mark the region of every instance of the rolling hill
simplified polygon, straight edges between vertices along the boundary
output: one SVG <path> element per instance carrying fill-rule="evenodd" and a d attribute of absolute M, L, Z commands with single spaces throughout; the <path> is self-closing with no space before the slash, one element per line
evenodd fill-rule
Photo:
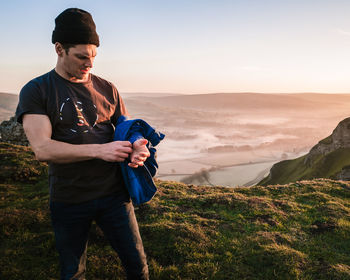
<path fill-rule="evenodd" d="M 320 179 L 284 185 L 260 186 L 236 188 L 214 187 L 187 185 L 169 181 L 157 181 L 158 192 L 152 201 L 135 209 L 148 258 L 151 279 L 204 280 L 236 280 L 283 280 L 287 279 L 304 280 L 350 280 L 350 182 Z M 0 226 L 0 279 L 14 280 L 21 279 L 33 279 L 37 280 L 58 279 L 59 271 L 54 239 L 49 218 L 47 178 L 47 165 L 36 162 L 30 148 L 2 143 L 0 147 Z M 97 226 L 93 224 L 89 240 L 87 272 L 87 279 L 107 280 L 123 279 L 124 275 L 119 259 L 108 244 Z"/>

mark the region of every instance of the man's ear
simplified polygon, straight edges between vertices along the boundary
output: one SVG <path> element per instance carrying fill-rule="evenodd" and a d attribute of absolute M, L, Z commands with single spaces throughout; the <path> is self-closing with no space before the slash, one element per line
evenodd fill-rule
<path fill-rule="evenodd" d="M 64 50 L 61 44 L 62 43 L 56 42 L 55 45 L 55 50 L 57 54 L 57 55 L 61 57 L 63 54 Z"/>

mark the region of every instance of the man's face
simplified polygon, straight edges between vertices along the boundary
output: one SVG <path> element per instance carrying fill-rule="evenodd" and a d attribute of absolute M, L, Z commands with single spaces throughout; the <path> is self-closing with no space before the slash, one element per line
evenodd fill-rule
<path fill-rule="evenodd" d="M 73 82 L 80 82 L 87 81 L 88 79 L 89 72 L 93 66 L 94 59 L 97 53 L 96 51 L 97 47 L 92 44 L 81 44 L 74 47 L 69 48 L 68 53 L 64 50 L 62 53 L 61 60 L 62 64 L 61 65 L 63 70 L 66 77 Z"/>

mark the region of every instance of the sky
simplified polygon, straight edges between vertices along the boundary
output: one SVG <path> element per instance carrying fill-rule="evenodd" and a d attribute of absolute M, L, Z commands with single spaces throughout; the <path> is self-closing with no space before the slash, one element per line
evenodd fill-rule
<path fill-rule="evenodd" d="M 301 92 L 350 93 L 350 0 L 171 0 L 134 0 L 130 1 L 112 0 L 89 1 L 56 0 L 2 1 L 0 12 L 0 40 L 1 44 L 0 83 L 0 92 L 18 93 L 26 82 L 55 68 L 56 56 L 51 38 L 55 17 L 66 8 L 76 7 L 89 11 L 94 18 L 101 43 L 92 72 L 113 82 L 121 92 L 177 93 L 192 94 L 223 92 L 243 92 L 288 93 Z"/>

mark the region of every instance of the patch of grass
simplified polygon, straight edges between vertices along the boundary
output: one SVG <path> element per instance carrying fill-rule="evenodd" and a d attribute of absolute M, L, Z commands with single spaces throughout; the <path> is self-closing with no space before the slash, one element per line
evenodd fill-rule
<path fill-rule="evenodd" d="M 159 190 L 157 195 L 148 203 L 135 208 L 148 260 L 151 279 L 252 279 L 290 279 L 307 280 L 350 279 L 350 183 L 325 179 L 318 179 L 281 185 L 261 186 L 233 188 L 197 186 L 165 181 L 156 181 Z M 58 259 L 49 218 L 47 180 L 45 173 L 33 181 L 18 181 L 11 179 L 0 185 L 0 279 L 59 279 Z M 118 257 L 111 248 L 98 227 L 93 225 L 89 239 L 87 270 L 87 279 L 124 279 L 125 275 Z"/>
<path fill-rule="evenodd" d="M 0 177 L 0 182 L 36 182 L 43 178 L 41 177 L 47 176 L 47 165 L 39 162 L 34 158 L 34 154 L 30 148 L 28 147 L 21 146 L 0 142 L 0 170 L 1 168 Z"/>

